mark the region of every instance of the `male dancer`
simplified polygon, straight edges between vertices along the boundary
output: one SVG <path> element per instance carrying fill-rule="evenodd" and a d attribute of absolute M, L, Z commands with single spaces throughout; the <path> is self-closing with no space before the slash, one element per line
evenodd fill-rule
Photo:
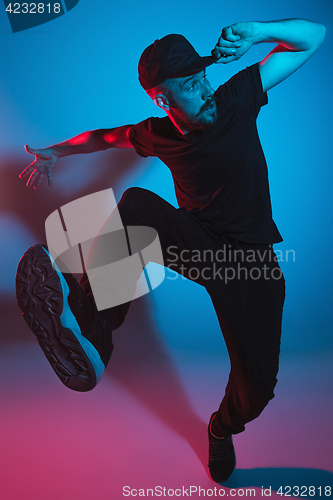
<path fill-rule="evenodd" d="M 28 152 L 35 155 L 35 161 L 22 172 L 21 178 L 29 175 L 28 186 L 39 187 L 45 173 L 51 186 L 53 168 L 59 157 L 79 153 L 86 153 L 114 147 L 121 148 L 134 147 L 140 156 L 157 156 L 171 169 L 180 209 L 173 207 L 152 192 L 137 188 L 127 189 L 117 207 L 124 226 L 148 226 L 154 228 L 159 236 L 165 265 L 204 286 L 212 299 L 230 355 L 231 369 L 224 397 L 218 410 L 212 414 L 208 427 L 209 443 L 209 467 L 213 481 L 224 482 L 229 478 L 235 468 L 235 456 L 231 434 L 242 432 L 246 423 L 257 417 L 274 395 L 278 365 L 282 311 L 284 299 L 284 280 L 271 246 L 282 239 L 272 219 L 266 164 L 256 128 L 256 119 L 261 106 L 267 104 L 267 91 L 289 76 L 313 55 L 324 39 L 325 27 L 314 22 L 298 19 L 268 22 L 241 22 L 224 28 L 210 57 L 200 57 L 182 35 L 168 35 L 146 48 L 139 61 L 139 81 L 154 102 L 168 114 L 163 118 L 150 118 L 138 124 L 87 132 L 63 143 L 39 150 L 26 147 Z M 54 268 L 46 246 L 38 245 L 26 251 L 20 262 L 17 277 L 17 299 L 25 319 L 37 338 L 52 367 L 66 386 L 79 391 L 91 390 L 97 383 L 110 358 L 113 348 L 111 332 L 123 322 L 129 303 L 102 310 L 97 309 L 86 274 L 79 285 L 71 275 Z M 276 42 L 277 46 L 260 62 L 241 71 L 214 92 L 207 79 L 205 68 L 214 63 L 228 63 L 240 58 L 252 45 L 260 42 Z M 185 258 L 194 251 L 217 256 L 226 248 L 234 250 L 227 253 L 228 277 L 216 271 L 217 257 L 210 262 Z M 91 262 L 97 262 L 100 255 L 109 251 L 106 240 L 96 238 L 91 254 Z M 198 272 L 193 276 L 191 270 L 194 263 Z"/>

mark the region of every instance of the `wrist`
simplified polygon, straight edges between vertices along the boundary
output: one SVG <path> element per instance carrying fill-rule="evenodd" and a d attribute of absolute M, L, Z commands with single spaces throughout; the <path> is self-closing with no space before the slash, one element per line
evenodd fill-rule
<path fill-rule="evenodd" d="M 61 147 L 57 146 L 59 145 L 54 145 L 49 148 L 54 155 L 58 158 L 62 157 L 63 156 L 65 155 L 61 153 Z"/>
<path fill-rule="evenodd" d="M 264 24 L 266 24 L 267 23 L 257 21 L 253 21 L 255 22 L 252 22 L 253 40 L 253 44 L 257 44 L 266 41 L 265 39 L 265 35 Z"/>

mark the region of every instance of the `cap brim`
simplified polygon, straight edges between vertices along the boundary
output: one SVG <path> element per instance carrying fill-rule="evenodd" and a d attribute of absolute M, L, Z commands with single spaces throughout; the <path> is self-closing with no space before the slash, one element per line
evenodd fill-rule
<path fill-rule="evenodd" d="M 217 60 L 215 57 L 211 56 L 201 57 L 199 56 L 198 58 L 189 65 L 185 67 L 180 71 L 179 71 L 172 75 L 172 79 L 173 78 L 184 76 L 188 76 L 192 74 L 198 73 L 198 72 L 215 63 Z"/>

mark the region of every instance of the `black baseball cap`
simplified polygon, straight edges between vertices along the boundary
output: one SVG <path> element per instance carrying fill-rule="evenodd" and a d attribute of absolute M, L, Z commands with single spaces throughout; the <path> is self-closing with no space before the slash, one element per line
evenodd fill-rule
<path fill-rule="evenodd" d="M 140 58 L 138 68 L 140 84 L 146 91 L 160 84 L 166 80 L 172 78 L 194 74 L 202 70 L 217 61 L 213 56 L 202 57 L 198 54 L 188 40 L 183 35 L 175 34 L 170 34 L 156 41 L 145 49 Z"/>

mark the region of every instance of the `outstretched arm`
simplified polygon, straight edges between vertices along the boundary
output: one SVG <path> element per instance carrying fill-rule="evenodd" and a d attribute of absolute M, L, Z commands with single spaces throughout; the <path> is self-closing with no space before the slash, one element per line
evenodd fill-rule
<path fill-rule="evenodd" d="M 265 42 L 279 43 L 260 63 L 260 71 L 264 92 L 276 85 L 292 74 L 310 58 L 323 42 L 326 30 L 324 26 L 318 23 L 301 19 L 287 19 L 270 22 L 240 22 L 223 29 L 222 34 L 212 52 L 218 63 L 228 63 L 240 58 L 255 44 Z"/>
<path fill-rule="evenodd" d="M 34 149 L 26 145 L 25 148 L 28 153 L 35 155 L 35 159 L 19 176 L 21 179 L 29 175 L 26 185 L 37 189 L 41 183 L 46 174 L 50 188 L 52 184 L 52 170 L 60 157 L 76 154 L 89 153 L 107 149 L 112 147 L 119 148 L 128 148 L 133 147 L 129 140 L 128 135 L 130 129 L 132 125 L 126 125 L 110 129 L 102 129 L 85 132 L 66 141 L 43 149 Z"/>

